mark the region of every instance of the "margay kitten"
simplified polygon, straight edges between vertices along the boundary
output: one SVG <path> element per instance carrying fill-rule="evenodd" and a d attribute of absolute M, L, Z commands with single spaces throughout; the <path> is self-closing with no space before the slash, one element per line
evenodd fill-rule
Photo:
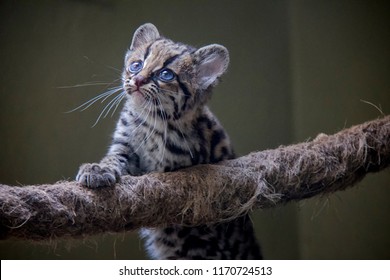
<path fill-rule="evenodd" d="M 122 78 L 124 90 L 126 94 L 126 102 L 122 111 L 107 155 L 98 163 L 82 165 L 77 175 L 77 179 L 81 184 L 91 188 L 115 185 L 123 174 L 139 175 L 151 172 L 165 172 L 197 164 L 212 163 L 233 158 L 234 154 L 227 135 L 215 116 L 211 113 L 206 104 L 211 94 L 211 90 L 226 70 L 229 62 L 228 50 L 220 45 L 210 45 L 197 49 L 181 43 L 177 43 L 161 36 L 153 24 L 144 24 L 136 30 L 130 48 L 125 57 L 125 65 Z M 233 221 L 212 226 L 186 227 L 175 225 L 166 228 L 142 229 L 142 235 L 146 240 L 146 248 L 150 256 L 157 259 L 246 259 L 261 258 L 260 250 L 255 239 L 251 222 L 247 215 Z"/>

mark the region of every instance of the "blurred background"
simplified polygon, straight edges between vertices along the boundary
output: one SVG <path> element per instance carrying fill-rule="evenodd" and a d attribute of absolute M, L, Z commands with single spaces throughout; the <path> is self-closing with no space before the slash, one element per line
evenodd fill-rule
<path fill-rule="evenodd" d="M 344 128 L 382 116 L 376 105 L 386 114 L 390 114 L 390 22 L 388 1 L 365 1 L 243 0 L 239 1 L 139 0 L 125 1 L 115 0 L 23 1 L 1 0 L 0 8 L 0 183 L 12 185 L 40 184 L 73 179 L 81 163 L 98 161 L 106 152 L 117 116 L 108 116 L 91 129 L 104 105 L 99 103 L 83 112 L 65 113 L 105 90 L 106 85 L 76 86 L 88 83 L 112 82 L 119 78 L 124 54 L 137 27 L 146 22 L 153 22 L 166 37 L 199 47 L 212 43 L 222 44 L 229 49 L 231 58 L 229 70 L 222 82 L 216 89 L 210 106 L 228 131 L 239 154 L 244 155 L 252 151 L 268 149 L 312 139 L 320 132 L 331 134 Z M 390 253 L 390 170 L 368 176 L 357 187 L 327 196 L 308 200 L 254 213 L 253 217 L 266 259 L 390 259 Z M 52 240 L 46 243 L 35 243 L 17 240 L 0 241 L 0 259 L 144 259 L 143 246 L 136 232 L 89 237 L 82 240 Z"/>

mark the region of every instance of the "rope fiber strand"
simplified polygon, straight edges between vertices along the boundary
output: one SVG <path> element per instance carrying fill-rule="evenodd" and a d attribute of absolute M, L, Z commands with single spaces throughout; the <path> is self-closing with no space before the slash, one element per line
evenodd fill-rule
<path fill-rule="evenodd" d="M 390 115 L 382 118 L 351 127 L 329 136 L 322 134 L 312 141 L 254 153 L 233 160 L 225 161 L 215 165 L 199 165 L 173 172 L 148 174 L 143 176 L 124 176 L 121 182 L 112 188 L 91 189 L 83 188 L 76 182 L 61 181 L 51 185 L 14 186 L 0 185 L 0 239 L 7 239 L 12 237 L 31 240 L 47 240 L 62 237 L 84 237 L 106 232 L 119 232 L 137 229 L 141 227 L 159 227 L 169 224 L 178 224 L 190 226 L 215 223 L 229 220 L 259 208 L 268 208 L 291 201 L 295 201 L 346 189 L 358 182 L 369 172 L 376 172 L 388 167 L 390 160 Z"/>

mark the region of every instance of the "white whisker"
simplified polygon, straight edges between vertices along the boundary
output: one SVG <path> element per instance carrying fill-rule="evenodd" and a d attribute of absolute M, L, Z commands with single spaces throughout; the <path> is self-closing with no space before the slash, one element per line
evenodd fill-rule
<path fill-rule="evenodd" d="M 126 93 L 124 92 L 122 92 L 120 96 L 122 97 L 118 100 L 116 105 L 111 115 L 111 117 L 113 116 L 117 109 L 119 105 L 126 96 Z"/>
<path fill-rule="evenodd" d="M 179 123 L 176 119 L 175 122 L 184 140 L 184 142 L 190 154 L 191 158 L 194 158 L 193 154 L 189 146 L 185 136 L 183 133 L 183 132 Z"/>
<path fill-rule="evenodd" d="M 93 125 L 92 127 L 96 126 L 102 116 L 105 118 L 109 112 L 116 103 L 118 99 L 122 96 L 123 92 L 121 92 L 121 93 L 110 101 L 103 109 L 99 115 L 96 121 Z M 106 97 L 105 97 L 102 102 L 107 99 L 110 95 Z"/>
<path fill-rule="evenodd" d="M 121 93 L 110 101 L 106 107 L 111 103 L 112 103 L 110 107 L 108 109 L 103 117 L 104 118 L 106 118 L 109 113 L 114 106 L 118 107 L 119 103 L 118 105 L 118 100 L 122 100 L 124 93 L 125 92 L 121 92 Z"/>
<path fill-rule="evenodd" d="M 107 67 L 109 69 L 113 70 L 118 73 L 122 73 L 122 70 L 116 68 L 112 66 L 106 65 L 104 66 Z"/>
<path fill-rule="evenodd" d="M 102 102 L 108 98 L 108 97 L 117 92 L 123 87 L 119 86 L 111 89 L 94 97 L 77 107 L 71 110 L 66 112 L 66 113 L 70 113 L 78 110 L 83 111 L 87 109 L 100 99 L 104 98 Z"/>
<path fill-rule="evenodd" d="M 161 164 L 164 158 L 166 146 L 167 140 L 167 125 L 168 127 L 167 120 L 167 116 L 165 111 L 162 105 L 162 103 L 159 96 L 157 94 L 158 105 L 160 109 L 163 122 L 164 127 L 163 142 L 163 149 L 162 154 L 160 160 L 160 162 Z"/>
<path fill-rule="evenodd" d="M 150 100 L 147 102 L 148 110 L 149 108 L 147 115 L 144 119 L 142 123 L 138 126 L 137 127 L 136 129 L 141 125 L 145 123 L 149 117 L 150 114 L 153 108 L 153 104 Z M 146 134 L 144 138 L 143 140 L 142 138 L 142 140 L 138 146 L 134 151 L 135 154 L 141 147 L 145 145 L 146 141 L 147 138 L 148 140 L 148 134 Z M 150 129 L 149 130 L 150 132 Z"/>
<path fill-rule="evenodd" d="M 154 115 L 154 120 L 153 129 L 152 127 L 151 132 L 149 128 L 150 133 L 149 133 L 147 137 L 143 140 L 144 144 L 146 144 L 151 136 L 154 134 L 156 128 L 157 120 L 157 119 Z M 152 106 L 153 108 L 153 104 L 152 102 Z"/>
<path fill-rule="evenodd" d="M 109 85 L 113 83 L 114 82 L 97 81 L 93 81 L 95 82 L 88 82 L 80 84 L 73 85 L 69 86 L 59 86 L 55 88 L 62 89 L 76 88 L 81 87 L 94 86 L 105 85 Z"/>
<path fill-rule="evenodd" d="M 116 71 L 114 72 L 118 72 L 121 73 L 122 71 L 116 68 L 109 65 L 108 65 L 98 62 L 99 65 L 102 65 L 107 68 Z M 96 63 L 96 62 L 87 56 L 84 56 L 82 57 L 91 63 Z"/>
<path fill-rule="evenodd" d="M 142 104 L 142 110 L 141 112 L 134 121 L 135 122 L 136 122 L 141 119 L 141 120 L 140 124 L 135 127 L 132 132 L 135 133 L 136 130 L 142 125 L 146 122 L 146 118 L 142 118 L 142 117 L 144 113 L 144 112 L 148 106 L 152 102 L 144 100 L 146 101 Z M 149 113 L 148 112 L 147 117 L 149 116 L 150 110 Z"/>
<path fill-rule="evenodd" d="M 179 93 L 176 91 L 174 91 L 166 89 L 159 88 L 159 91 L 164 93 L 164 92 L 168 93 L 172 93 L 172 94 L 176 95 Z M 186 96 L 191 96 L 189 95 L 188 95 L 183 92 L 183 95 Z"/>

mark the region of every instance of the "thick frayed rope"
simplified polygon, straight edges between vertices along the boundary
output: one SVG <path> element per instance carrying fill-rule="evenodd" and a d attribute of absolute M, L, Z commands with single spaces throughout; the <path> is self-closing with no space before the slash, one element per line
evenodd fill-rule
<path fill-rule="evenodd" d="M 21 187 L 0 185 L 0 238 L 16 237 L 25 239 L 42 240 L 60 237 L 78 237 L 107 232 L 117 232 L 136 229 L 142 227 L 159 227 L 169 224 L 180 224 L 190 226 L 215 223 L 229 220 L 259 208 L 267 208 L 293 200 L 298 200 L 345 189 L 359 181 L 368 173 L 378 171 L 388 166 L 390 162 L 390 115 L 383 118 L 352 127 L 330 136 L 321 134 L 314 141 L 254 153 L 215 165 L 200 165 L 174 172 L 150 174 L 138 177 L 126 176 L 114 187 L 94 190 L 83 188 L 76 182 L 61 182 L 51 185 L 27 186 Z"/>

